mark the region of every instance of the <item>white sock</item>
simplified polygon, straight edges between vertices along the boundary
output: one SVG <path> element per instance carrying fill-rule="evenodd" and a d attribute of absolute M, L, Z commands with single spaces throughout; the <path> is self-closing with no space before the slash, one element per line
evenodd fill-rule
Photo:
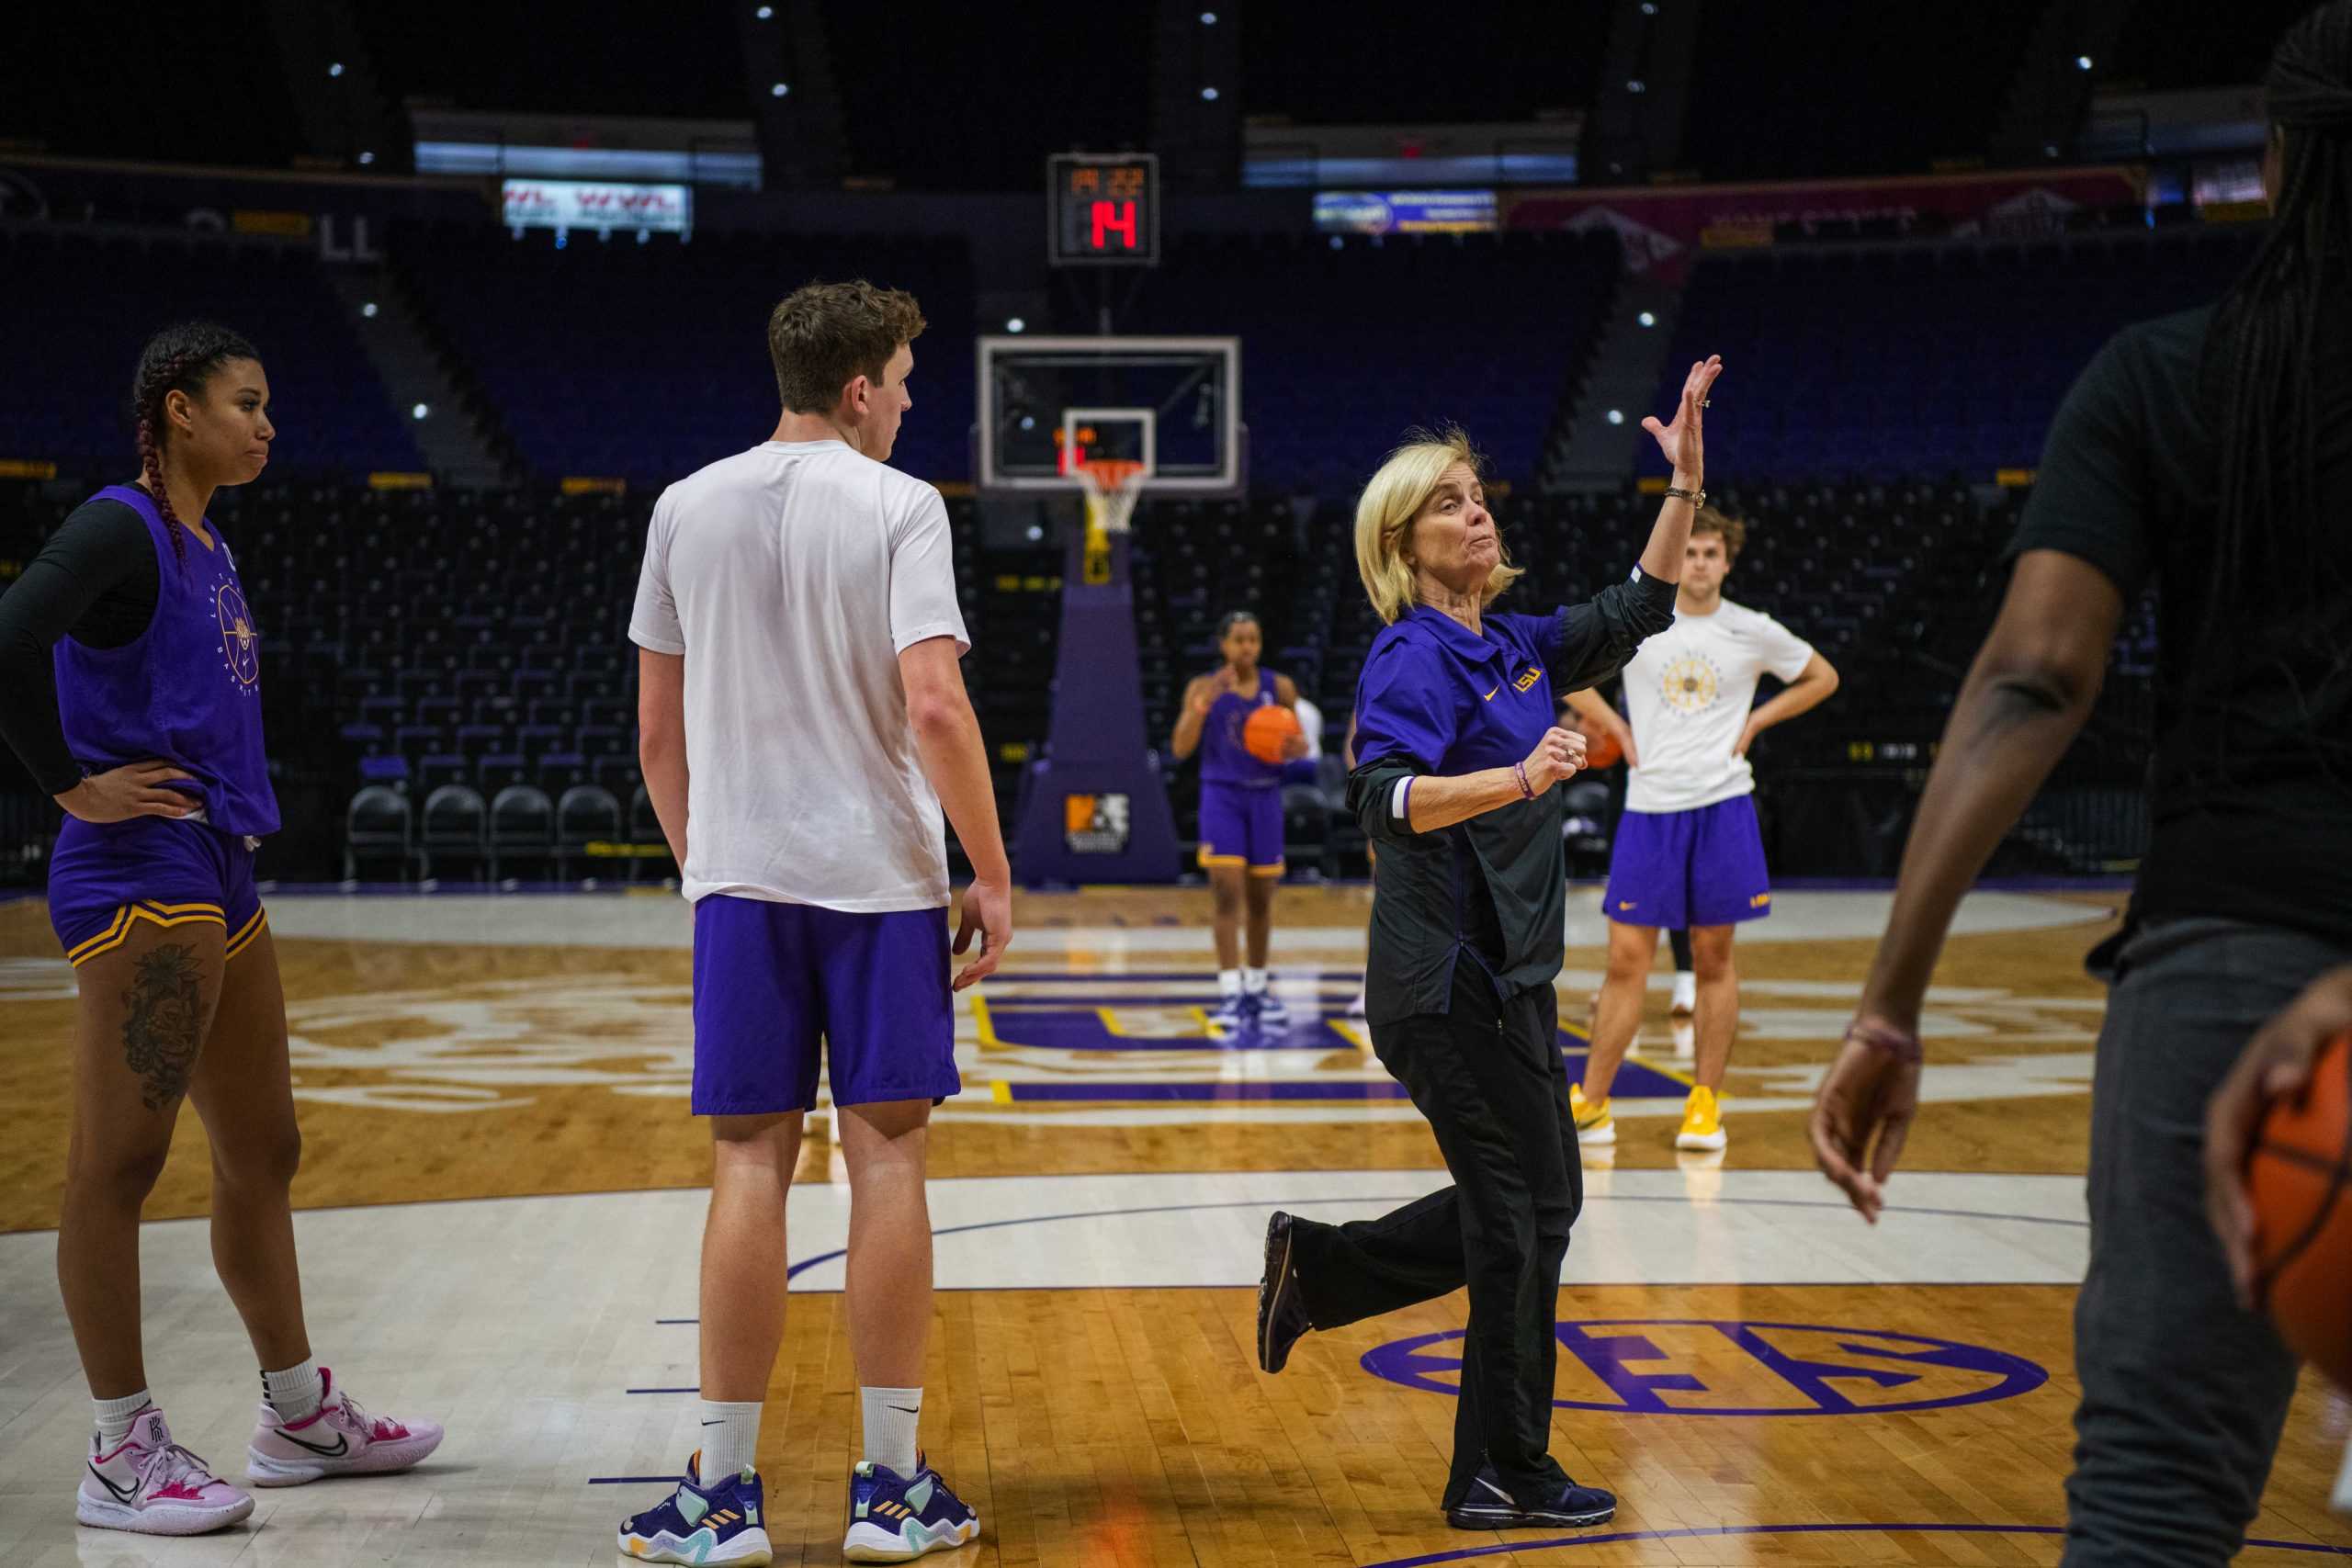
<path fill-rule="evenodd" d="M 1269 970 L 1246 966 L 1240 971 L 1242 988 L 1245 995 L 1255 997 L 1264 995 L 1268 989 Z"/>
<path fill-rule="evenodd" d="M 698 1472 L 705 1488 L 719 1485 L 746 1468 L 753 1468 L 763 1404 L 759 1402 L 718 1402 L 701 1401 L 701 1459 Z"/>
<path fill-rule="evenodd" d="M 322 1381 L 314 1356 L 292 1368 L 278 1371 L 262 1371 L 266 1400 L 284 1423 L 293 1424 L 305 1420 L 319 1412 L 323 1397 Z"/>
<path fill-rule="evenodd" d="M 129 1435 L 136 1416 L 153 1404 L 149 1391 L 142 1389 L 130 1395 L 113 1400 L 93 1398 L 91 1402 L 100 1454 L 108 1453 L 119 1448 Z"/>
<path fill-rule="evenodd" d="M 922 1388 L 861 1387 L 865 1451 L 864 1458 L 898 1474 L 902 1479 L 911 1480 L 919 1468 L 917 1433 L 922 1393 Z"/>
<path fill-rule="evenodd" d="M 1221 999 L 1230 1000 L 1238 998 L 1242 993 L 1242 971 L 1238 969 L 1221 969 L 1216 978 Z"/>

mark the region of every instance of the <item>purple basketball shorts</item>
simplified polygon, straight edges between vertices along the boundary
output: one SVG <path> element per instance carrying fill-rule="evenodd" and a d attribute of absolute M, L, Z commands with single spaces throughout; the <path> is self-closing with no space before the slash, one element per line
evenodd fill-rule
<path fill-rule="evenodd" d="M 862 913 L 712 894 L 695 905 L 693 1113 L 699 1115 L 764 1114 L 814 1109 L 821 1050 L 835 1105 L 944 1099 L 962 1088 L 956 1065 L 947 913 L 944 908 Z"/>
<path fill-rule="evenodd" d="M 1770 913 L 1770 892 L 1753 796 L 1744 795 L 1706 807 L 1670 813 L 1623 812 L 1616 830 L 1603 911 L 1612 922 L 1664 928 L 1724 925 L 1763 918 Z"/>
<path fill-rule="evenodd" d="M 1256 787 L 1205 782 L 1201 786 L 1199 805 L 1199 863 L 1204 868 L 1221 865 L 1245 865 L 1252 874 L 1278 875 L 1284 868 L 1284 825 L 1280 789 L 1275 787 Z"/>
<path fill-rule="evenodd" d="M 53 930 L 70 962 L 77 966 L 122 946 L 142 927 L 218 927 L 225 931 L 225 955 L 232 960 L 248 948 L 267 926 L 254 885 L 254 852 L 244 837 L 229 835 L 205 823 L 161 817 L 143 817 L 96 826 L 69 817 L 60 830 L 50 865 L 48 901 Z"/>

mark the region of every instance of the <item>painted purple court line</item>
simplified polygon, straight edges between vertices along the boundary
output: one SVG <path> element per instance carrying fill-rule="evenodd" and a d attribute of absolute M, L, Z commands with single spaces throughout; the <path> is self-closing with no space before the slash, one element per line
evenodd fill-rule
<path fill-rule="evenodd" d="M 1624 1531 L 1480 1546 L 1380 1562 L 1364 1568 L 1421 1568 L 1483 1558 L 1631 1542 L 1787 1535 L 1892 1534 L 2064 1536 L 2065 1528 L 2051 1525 L 1900 1523 L 1894 1524 L 1841 1523 L 1699 1527 L 1645 1531 Z M 2352 1558 L 2352 1548 L 2267 1540 L 2247 1540 L 2245 1547 Z"/>
<path fill-rule="evenodd" d="M 637 1387 L 625 1389 L 624 1393 L 634 1395 L 671 1394 L 699 1393 L 699 1385 L 684 1387 Z"/>
<path fill-rule="evenodd" d="M 614 1484 L 673 1484 L 681 1478 L 676 1475 L 659 1476 L 598 1476 L 589 1478 L 587 1483 L 593 1485 Z"/>

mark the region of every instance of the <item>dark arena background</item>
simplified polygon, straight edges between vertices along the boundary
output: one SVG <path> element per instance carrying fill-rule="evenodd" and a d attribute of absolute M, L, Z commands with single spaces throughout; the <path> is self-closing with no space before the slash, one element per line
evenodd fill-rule
<path fill-rule="evenodd" d="M 1430 6 L 1148 0 L 1095 9 L 740 0 L 266 0 L 253 7 L 40 6 L 0 47 L 0 590 L 90 495 L 139 471 L 128 396 L 142 344 L 173 321 L 218 320 L 257 345 L 277 430 L 266 475 L 211 502 L 251 604 L 269 772 L 284 817 L 256 866 L 283 974 L 302 1166 L 292 1188 L 313 1335 L 371 1400 L 447 1426 L 438 1455 L 396 1480 L 270 1493 L 236 1530 L 185 1541 L 77 1529 L 68 1502 L 87 1394 L 55 1286 L 76 1000 L 45 901 L 61 808 L 0 751 L 0 1563 L 608 1563 L 617 1524 L 671 1485 L 695 1443 L 696 1254 L 711 1146 L 689 1111 L 693 923 L 641 772 L 632 606 L 656 497 L 775 427 L 767 312 L 805 282 L 862 278 L 914 294 L 927 319 L 892 466 L 941 492 L 1021 931 L 1001 972 L 956 1001 L 960 1094 L 929 1133 L 937 1280 L 925 1447 L 983 1521 L 965 1564 L 2057 1563 L 2063 1547 L 2093 1055 L 2106 998 L 2083 959 L 2115 931 L 2147 837 L 2157 603 L 2130 604 L 2089 724 L 1966 897 L 1928 998 L 1926 1100 L 1884 1224 L 1867 1231 L 1814 1171 L 1804 1120 L 1861 987 L 1938 740 L 2009 577 L 2006 558 L 2061 398 L 2119 328 L 2218 299 L 2266 237 L 2260 73 L 2301 0 L 1992 0 L 1919 6 L 1690 0 Z M 1585 1151 L 1585 1207 L 1561 1286 L 1554 1453 L 1622 1503 L 1586 1536 L 1449 1530 L 1438 1508 L 1461 1376 L 1461 1294 L 1308 1338 L 1279 1379 L 1258 1371 L 1252 1343 L 1265 1211 L 1368 1218 L 1439 1180 L 1437 1144 L 1347 1006 L 1362 982 L 1373 872 L 1340 753 L 1376 617 L 1355 568 L 1356 499 L 1408 429 L 1458 423 L 1487 457 L 1487 501 L 1522 578 L 1501 608 L 1534 612 L 1623 581 L 1658 514 L 1668 472 L 1643 425 L 1708 354 L 1725 364 L 1706 420 L 1706 491 L 1747 527 L 1724 592 L 1787 625 L 1837 667 L 1835 696 L 1752 750 L 1773 917 L 1743 931 L 1726 1152 L 1676 1151 L 1694 1046 L 1661 959 L 1617 1093 L 1618 1145 Z M 1271 968 L 1284 1030 L 1222 1028 L 1194 764 L 1170 745 L 1228 611 L 1247 608 L 1307 707 L 1313 753 L 1285 773 Z M 836 1562 L 859 1409 L 843 1292 L 849 1187 L 830 1098 L 809 1118 L 789 1229 L 792 1299 L 758 1450 L 777 1562 Z M 229 1472 L 254 1413 L 250 1358 L 207 1250 L 207 1134 L 185 1115 L 144 1213 L 147 1372 L 182 1441 Z M 2308 1373 L 2242 1562 L 2278 1565 L 2352 1555 L 2352 1523 L 2328 1510 L 2348 1407 Z M 1561 1051 L 1578 1075 L 1608 942 L 1599 901 L 1627 780 L 1623 765 L 1570 782 Z M 1131 528 L 1106 532 L 1071 463 L 1138 464 Z"/>

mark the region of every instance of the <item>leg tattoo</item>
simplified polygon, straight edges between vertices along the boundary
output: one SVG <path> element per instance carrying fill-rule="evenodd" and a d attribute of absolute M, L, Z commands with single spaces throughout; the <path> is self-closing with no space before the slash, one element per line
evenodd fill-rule
<path fill-rule="evenodd" d="M 201 1045 L 203 1011 L 202 974 L 194 946 L 183 944 L 162 945 L 138 959 L 133 985 L 122 996 L 128 1014 L 122 1028 L 128 1066 L 143 1078 L 142 1101 L 150 1111 L 161 1111 L 183 1096 Z"/>

